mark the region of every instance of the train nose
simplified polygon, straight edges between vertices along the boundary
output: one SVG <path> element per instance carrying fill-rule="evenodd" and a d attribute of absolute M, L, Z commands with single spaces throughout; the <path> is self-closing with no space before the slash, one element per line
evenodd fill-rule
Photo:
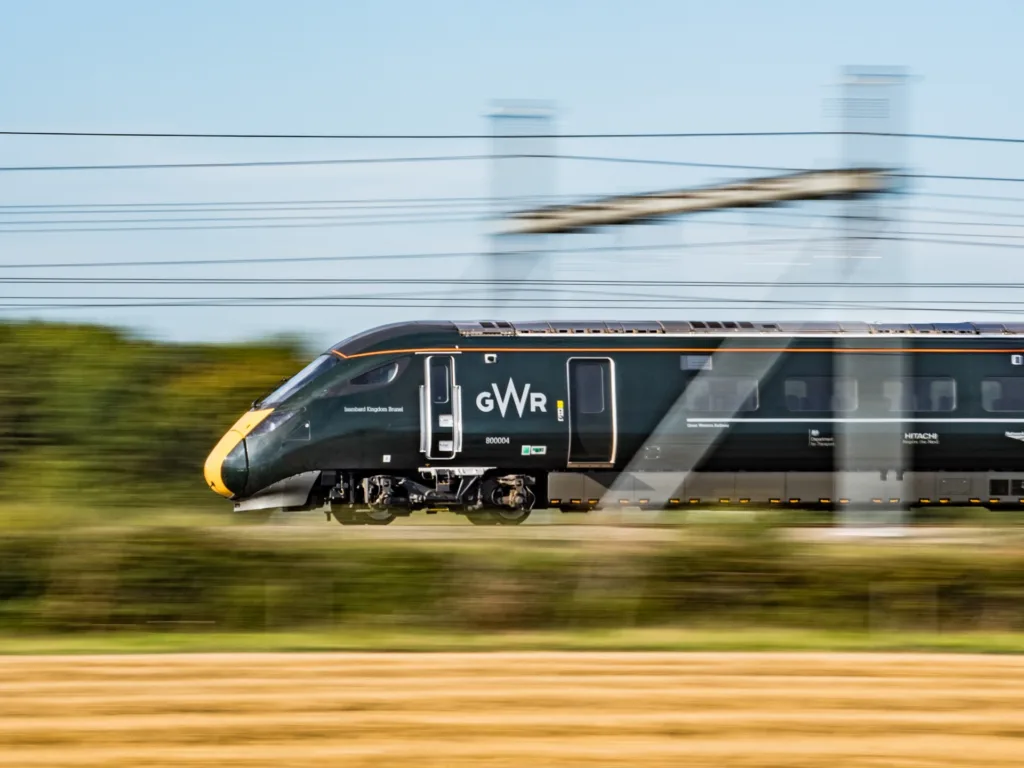
<path fill-rule="evenodd" d="M 245 414 L 221 439 L 210 453 L 204 465 L 204 475 L 207 485 L 216 493 L 227 498 L 239 497 L 244 493 L 248 476 L 248 459 L 245 442 L 245 437 L 271 413 L 272 409 L 260 411 L 252 411 Z"/>
<path fill-rule="evenodd" d="M 204 465 L 204 476 L 208 486 L 219 495 L 229 498 L 241 495 L 244 491 L 248 475 L 248 462 L 244 437 L 238 430 L 232 429 L 225 434 L 211 452 Z"/>

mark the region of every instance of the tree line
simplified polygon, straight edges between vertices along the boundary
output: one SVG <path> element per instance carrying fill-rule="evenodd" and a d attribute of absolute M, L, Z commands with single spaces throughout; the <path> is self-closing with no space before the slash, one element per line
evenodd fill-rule
<path fill-rule="evenodd" d="M 95 325 L 32 322 L 0 324 L 0 495 L 23 500 L 54 498 L 144 503 L 150 500 L 166 505 L 172 496 L 208 497 L 202 475 L 203 461 L 217 440 L 252 400 L 301 368 L 308 356 L 297 341 L 288 339 L 236 344 L 177 344 L 139 338 L 124 331 Z"/>

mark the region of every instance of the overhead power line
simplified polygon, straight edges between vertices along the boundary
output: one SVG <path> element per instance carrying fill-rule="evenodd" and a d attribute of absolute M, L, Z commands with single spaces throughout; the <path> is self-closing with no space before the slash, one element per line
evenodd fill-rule
<path fill-rule="evenodd" d="M 172 217 L 96 218 L 68 219 L 4 219 L 10 212 L 0 211 L 0 233 L 34 232 L 133 231 L 149 227 L 112 228 L 99 225 L 118 224 L 163 224 L 168 225 L 206 223 L 239 222 L 252 224 L 252 228 L 263 228 L 267 222 L 292 221 L 316 222 L 329 221 L 337 222 L 338 226 L 385 224 L 406 225 L 480 221 L 488 212 L 483 210 L 408 211 L 397 213 L 362 213 L 332 214 L 330 208 L 269 208 L 265 209 L 240 209 L 243 213 L 258 214 L 265 210 L 274 211 L 275 215 Z M 896 222 L 901 225 L 929 225 L 945 227 L 1015 229 L 1024 228 L 1024 223 L 1010 222 L 903 218 Z M 725 227 L 795 229 L 806 229 L 807 224 L 772 221 L 725 221 L 717 219 L 706 219 L 693 222 L 694 227 Z M 822 222 L 861 222 L 862 218 L 833 214 L 803 214 L 792 211 L 780 211 L 782 220 L 812 220 Z M 971 236 L 997 238 L 1016 238 L 1022 235 L 992 234 L 981 232 L 966 232 Z M 915 232 L 887 229 L 887 234 L 949 234 L 953 233 Z M 235 209 L 198 209 L 197 213 L 212 214 L 231 212 Z M 1024 214 L 973 214 L 1003 218 L 1024 218 Z M 20 212 L 16 215 L 40 214 L 47 216 L 60 215 L 56 212 L 33 212 Z M 278 210 L 302 215 L 276 215 Z M 134 215 L 136 211 L 122 212 L 121 216 Z M 168 229 L 194 229 L 190 225 Z M 954 212 L 950 209 L 935 209 L 935 212 Z M 63 216 L 79 212 L 64 211 Z M 958 211 L 971 216 L 972 212 Z M 179 209 L 170 213 L 186 212 Z"/>
<path fill-rule="evenodd" d="M 410 295 L 398 297 L 366 297 L 362 299 L 350 297 L 287 297 L 158 299 L 148 297 L 119 299 L 99 298 L 86 302 L 80 297 L 51 297 L 60 303 L 38 304 L 0 304 L 0 311 L 26 310 L 95 309 L 133 309 L 162 307 L 181 308 L 214 307 L 305 307 L 384 309 L 406 308 L 459 310 L 472 309 L 493 310 L 493 301 L 452 297 L 423 297 Z M 866 301 L 818 300 L 735 299 L 724 297 L 689 297 L 657 302 L 646 298 L 641 301 L 571 300 L 549 298 L 540 303 L 526 297 L 521 301 L 509 296 L 509 309 L 550 309 L 556 307 L 605 311 L 630 310 L 677 309 L 717 311 L 728 307 L 751 307 L 757 305 L 775 308 L 787 307 L 789 311 L 817 309 L 878 310 L 907 310 L 908 304 L 902 301 L 897 305 Z M 912 308 L 935 314 L 980 314 L 990 303 L 977 302 L 977 307 L 953 306 L 943 301 L 942 306 L 917 305 Z M 1024 315 L 1024 309 L 1002 309 L 999 314 L 1016 316 Z M 25 297 L 26 301 L 45 301 L 50 299 Z"/>
<path fill-rule="evenodd" d="M 492 159 L 492 155 L 449 155 L 439 156 L 382 157 L 270 161 L 213 162 L 191 163 L 153 163 L 131 164 L 84 165 L 22 166 L 14 166 L 0 167 L 0 172 L 98 171 L 141 170 L 265 167 L 288 166 L 349 165 L 382 164 L 430 163 L 455 162 Z"/>
<path fill-rule="evenodd" d="M 75 203 L 0 205 L 0 215 L 6 216 L 21 215 L 52 215 L 56 214 L 81 215 L 92 213 L 118 214 L 215 212 L 322 210 L 433 210 L 440 208 L 485 208 L 498 202 L 498 198 L 478 197 L 453 198 L 385 199 L 330 200 L 228 201 L 217 201 L 130 203 Z M 571 199 L 567 196 L 549 196 L 545 199 Z"/>
<path fill-rule="evenodd" d="M 507 202 L 508 198 L 482 196 L 391 198 L 359 198 L 268 200 L 218 200 L 122 202 L 0 204 L 0 213 L 19 212 L 25 210 L 47 209 L 62 210 L 66 209 L 169 208 L 217 208 L 225 206 L 261 208 L 265 206 L 334 206 L 379 208 L 432 207 L 451 205 L 482 205 Z M 906 196 L 978 200 L 1002 202 L 1024 202 L 1024 197 L 1018 196 L 984 195 L 960 193 L 944 193 L 914 190 Z M 576 201 L 583 199 L 583 195 L 555 194 L 531 196 L 531 200 Z M 963 211 L 980 215 L 1006 215 L 984 211 Z M 899 209 L 906 209 L 912 206 L 900 206 Z M 785 209 L 776 209 L 776 213 Z"/>
<path fill-rule="evenodd" d="M 902 138 L 923 140 L 1023 144 L 1024 138 L 934 133 L 883 132 L 865 131 L 763 131 L 691 132 L 645 132 L 498 134 L 465 133 L 402 134 L 258 133 L 125 132 L 99 131 L 13 130 L 0 130 L 0 136 L 46 137 L 122 138 L 218 139 L 331 140 L 478 140 L 501 139 L 671 139 L 724 138 L 857 136 Z"/>
<path fill-rule="evenodd" d="M 62 209 L 81 208 L 191 207 L 235 206 L 352 205 L 361 205 L 386 206 L 461 204 L 499 202 L 506 198 L 482 196 L 466 196 L 462 197 L 374 198 L 307 199 L 293 200 L 241 200 L 219 201 L 176 201 L 69 203 L 42 203 L 0 204 L 0 210 L 10 210 L 52 208 Z M 543 199 L 556 199 L 569 198 L 569 195 L 547 195 L 537 197 Z"/>
<path fill-rule="evenodd" d="M 343 215 L 255 216 L 230 216 L 123 218 L 28 220 L 0 220 L 0 226 L 10 227 L 19 226 L 100 224 L 125 223 L 171 223 L 218 222 L 252 222 L 259 223 L 273 221 L 314 220 L 334 220 L 347 222 L 416 223 L 429 223 L 433 221 L 446 221 L 451 219 L 439 216 L 435 211 L 418 212 L 347 214 Z M 460 212 L 455 211 L 451 212 L 467 220 L 478 219 L 483 212 L 477 211 Z M 207 213 L 216 213 L 220 211 L 203 211 Z"/>
<path fill-rule="evenodd" d="M 0 270 L 11 269 L 53 269 L 176 266 L 239 265 L 286 263 L 320 263 L 362 261 L 423 260 L 455 258 L 468 258 L 480 256 L 480 251 L 418 252 L 324 256 L 247 257 L 231 259 L 220 258 L 214 259 L 136 260 L 113 261 L 0 264 Z M 675 250 L 702 247 L 734 247 L 794 244 L 834 241 L 834 238 L 801 238 L 775 238 L 755 240 L 722 241 L 698 243 L 669 243 L 632 246 L 607 246 L 546 249 L 545 253 L 567 254 L 580 253 L 603 253 L 629 251 Z"/>
<path fill-rule="evenodd" d="M 561 154 L 484 154 L 480 155 L 450 155 L 293 160 L 168 163 L 19 166 L 0 166 L 0 172 L 55 172 L 204 169 L 305 166 L 358 165 L 462 162 L 466 161 L 524 159 L 556 159 L 595 162 L 752 171 L 783 172 L 799 172 L 813 169 L 772 166 L 663 160 L 655 159 Z"/>
<path fill-rule="evenodd" d="M 31 301 L 120 302 L 149 301 L 214 302 L 218 304 L 251 303 L 271 305 L 282 303 L 300 303 L 323 301 L 354 302 L 407 301 L 417 305 L 420 301 L 447 301 L 456 307 L 466 301 L 475 301 L 488 297 L 454 297 L 408 293 L 397 295 L 360 295 L 292 296 L 205 297 L 197 296 L 85 296 L 37 295 L 0 297 L 0 301 Z M 731 303 L 740 304 L 796 305 L 807 304 L 836 305 L 875 308 L 879 300 L 829 299 L 776 299 L 745 297 L 669 296 L 647 295 L 642 299 L 653 304 Z M 557 296 L 550 299 L 550 303 L 570 306 L 581 304 L 604 306 L 614 306 L 635 301 L 630 298 L 618 298 Z M 939 301 L 945 306 L 1020 306 L 1017 301 L 959 300 L 901 300 L 901 304 L 908 306 L 933 304 Z M 512 305 L 519 301 L 536 301 L 530 297 L 508 297 Z"/>
<path fill-rule="evenodd" d="M 69 220 L 0 220 L 0 235 L 35 234 L 139 232 L 146 231 L 193 231 L 342 228 L 356 226 L 404 226 L 478 222 L 486 219 L 482 211 L 453 211 L 440 215 L 430 212 L 395 214 L 198 217 L 176 218 L 134 218 Z M 863 233 L 861 239 L 891 240 L 912 240 L 918 237 L 967 237 L 1000 240 L 1020 240 L 1024 235 L 985 231 L 937 231 L 936 230 L 887 229 L 883 234 Z M 1024 224 L 951 220 L 904 219 L 897 222 L 901 225 L 909 224 L 980 229 L 1021 229 Z M 725 227 L 806 230 L 806 225 L 767 221 L 737 221 L 705 220 L 693 225 L 697 227 Z M 857 223 L 860 218 L 829 215 L 815 217 L 789 213 L 785 218 Z M 698 244 L 704 247 L 714 247 L 716 242 L 705 242 Z M 691 247 L 677 244 L 655 247 Z M 965 241 L 956 241 L 960 244 L 972 244 Z"/>
<path fill-rule="evenodd" d="M 331 166 L 463 162 L 468 161 L 520 159 L 555 159 L 592 162 L 751 171 L 760 171 L 778 173 L 796 173 L 816 170 L 811 168 L 736 164 L 588 155 L 562 154 L 485 154 L 481 155 L 450 155 L 293 160 L 211 162 L 72 165 L 20 166 L 1 166 L 0 172 L 57 172 L 206 169 L 305 166 Z M 1024 183 L 1024 177 L 908 173 L 892 172 L 891 177 L 908 179 L 1008 183 Z"/>
<path fill-rule="evenodd" d="M 830 288 L 841 287 L 857 289 L 989 289 L 1024 290 L 1023 282 L 887 282 L 736 280 L 681 280 L 559 279 L 397 278 L 393 277 L 365 278 L 283 278 L 279 277 L 265 278 L 189 278 L 167 277 L 142 278 L 102 277 L 62 277 L 0 277 L 0 284 L 145 285 L 375 285 L 407 285 L 418 286 L 467 287 L 521 286 L 533 288 L 553 287 L 572 290 L 588 287 L 640 287 L 663 288 L 677 287 L 694 288 L 717 287 L 740 288 Z"/>
<path fill-rule="evenodd" d="M 142 267 L 184 267 L 226 265 L 242 266 L 264 264 L 335 263 L 362 261 L 378 261 L 429 260 L 479 257 L 481 252 L 474 251 L 420 252 L 326 256 L 297 256 L 196 259 L 99 261 L 85 262 L 55 262 L 0 264 L 0 270 L 21 269 L 76 269 Z M 805 237 L 723 241 L 582 247 L 545 249 L 544 254 L 590 254 L 663 251 L 670 254 L 700 248 L 758 248 L 782 245 L 798 245 L 806 249 L 817 243 L 838 243 L 844 239 L 839 237 Z M 861 240 L 914 242 L 918 243 L 1020 249 L 1024 246 L 1012 243 L 946 238 L 867 236 Z"/>
<path fill-rule="evenodd" d="M 164 225 L 126 226 L 79 226 L 47 227 L 39 226 L 16 229 L 0 229 L 0 234 L 9 235 L 13 234 L 98 233 L 156 231 L 192 231 L 278 229 L 304 229 L 341 228 L 355 226 L 399 226 L 431 224 L 468 223 L 481 220 L 479 215 L 466 215 L 443 218 L 395 219 L 369 218 L 365 219 L 327 222 L 287 223 L 219 224 L 202 224 L 179 226 Z"/>
<path fill-rule="evenodd" d="M 112 215 L 139 217 L 143 215 L 196 213 L 217 216 L 227 213 L 249 213 L 253 214 L 352 211 L 362 212 L 357 218 L 377 216 L 384 222 L 395 217 L 421 217 L 435 215 L 485 215 L 494 212 L 489 209 L 498 198 L 484 197 L 389 198 L 253 201 L 205 201 L 158 203 L 72 203 L 0 205 L 0 227 L 18 224 L 12 217 L 21 216 L 41 217 L 30 223 L 50 225 L 56 223 L 51 217 L 59 215 L 73 216 Z M 887 208 L 891 214 L 910 212 L 959 215 L 984 219 L 1024 219 L 1024 213 L 910 205 L 900 205 Z M 825 214 L 799 211 L 788 208 L 772 208 L 769 212 L 772 219 L 790 220 L 857 219 L 840 214 Z M 723 214 L 742 215 L 741 211 L 713 213 L 714 218 L 701 217 L 693 222 L 700 225 L 757 226 L 774 226 L 787 228 L 791 225 L 760 221 L 721 221 L 718 217 Z M 1021 226 L 989 221 L 920 220 L 899 218 L 900 223 L 930 224 L 980 227 Z M 95 224 L 97 220 L 90 218 L 75 219 L 74 223 Z M 569 196 L 550 195 L 548 199 L 576 199 Z M 258 215 L 238 219 L 258 221 Z M 167 218 L 160 221 L 172 222 L 184 219 Z M 142 222 L 142 218 L 132 218 L 125 221 Z"/>

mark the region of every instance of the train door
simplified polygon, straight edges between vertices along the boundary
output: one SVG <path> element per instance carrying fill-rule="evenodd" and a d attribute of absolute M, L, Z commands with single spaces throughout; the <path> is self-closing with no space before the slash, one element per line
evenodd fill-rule
<path fill-rule="evenodd" d="M 567 361 L 568 392 L 569 466 L 605 466 L 614 464 L 617 440 L 614 364 L 610 358 L 586 358 L 574 357 Z"/>
<path fill-rule="evenodd" d="M 462 423 L 461 388 L 456 383 L 456 357 L 448 355 L 431 355 L 424 358 L 424 383 L 420 388 L 421 453 L 431 460 L 442 460 L 453 459 L 462 450 L 463 430 Z"/>

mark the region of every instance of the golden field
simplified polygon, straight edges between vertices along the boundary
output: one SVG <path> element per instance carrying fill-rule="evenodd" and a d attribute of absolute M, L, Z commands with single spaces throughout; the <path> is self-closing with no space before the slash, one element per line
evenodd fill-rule
<path fill-rule="evenodd" d="M 532 653 L 431 653 L 187 654 L 83 656 L 10 656 L 0 658 L 0 766 L 252 766 L 531 766 L 714 766 L 718 768 L 1012 766 L 1024 765 L 1024 656 L 911 654 L 769 653 Z"/>

